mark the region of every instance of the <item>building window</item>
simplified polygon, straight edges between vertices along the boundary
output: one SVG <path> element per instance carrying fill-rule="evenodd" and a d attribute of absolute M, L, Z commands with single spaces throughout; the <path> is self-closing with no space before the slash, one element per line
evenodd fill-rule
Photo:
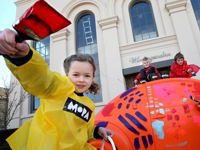
<path fill-rule="evenodd" d="M 200 0 L 191 0 L 192 5 L 196 18 L 199 28 L 200 28 Z"/>
<path fill-rule="evenodd" d="M 44 39 L 39 41 L 34 41 L 33 44 L 33 48 L 40 53 L 40 54 L 45 60 L 49 65 L 50 50 L 49 45 L 50 47 L 50 38 L 48 37 Z"/>
<path fill-rule="evenodd" d="M 93 14 L 89 13 L 85 13 L 78 18 L 76 22 L 76 45 L 77 53 L 90 54 L 93 58 L 95 61 L 96 67 L 95 82 L 99 84 L 99 87 L 101 82 L 100 79 L 100 73 L 99 68 L 98 51 L 97 46 L 96 33 L 95 18 Z M 94 95 L 92 94 L 85 94 L 89 97 L 95 102 L 100 102 L 102 101 L 102 97 L 101 90 L 100 90 L 99 94 Z"/>
<path fill-rule="evenodd" d="M 50 38 L 48 37 L 44 39 L 39 41 L 33 41 L 33 48 L 40 53 L 43 58 L 44 58 L 47 63 L 48 64 L 49 64 L 50 52 Z M 32 95 L 31 94 L 31 98 L 30 111 L 31 113 L 35 112 L 40 105 L 40 99 Z"/>
<path fill-rule="evenodd" d="M 157 29 L 156 26 L 155 22 L 154 17 L 150 3 L 142 1 L 141 1 L 133 4 L 130 8 L 130 16 L 132 27 L 133 34 L 134 38 L 134 41 L 139 41 L 153 38 L 158 37 Z"/>
<path fill-rule="evenodd" d="M 40 105 L 40 99 L 39 98 L 32 95 L 31 96 L 31 105 L 30 103 L 31 109 L 30 108 L 31 112 L 32 113 L 36 111 L 34 110 L 38 110 L 37 109 Z"/>

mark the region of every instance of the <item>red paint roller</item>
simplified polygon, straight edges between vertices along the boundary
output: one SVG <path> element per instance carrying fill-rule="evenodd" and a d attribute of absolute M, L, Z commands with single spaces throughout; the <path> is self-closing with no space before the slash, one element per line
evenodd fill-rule
<path fill-rule="evenodd" d="M 12 27 L 17 31 L 18 35 L 16 38 L 16 42 L 20 42 L 24 40 L 40 40 L 48 36 L 53 33 L 54 33 L 71 24 L 71 22 L 63 16 L 52 7 L 46 2 L 44 0 L 40 0 L 35 3 L 35 4 L 25 11 L 25 12 L 19 19 L 18 23 L 17 23 Z"/>

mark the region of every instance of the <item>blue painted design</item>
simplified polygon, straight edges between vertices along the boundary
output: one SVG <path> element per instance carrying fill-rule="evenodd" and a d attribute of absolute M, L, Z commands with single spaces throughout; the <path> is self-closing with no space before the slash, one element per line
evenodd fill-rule
<path fill-rule="evenodd" d="M 138 91 L 134 94 L 138 95 L 140 92 L 141 91 Z"/>
<path fill-rule="evenodd" d="M 95 126 L 102 127 L 107 127 L 108 123 L 109 122 L 97 122 L 99 123 Z"/>
<path fill-rule="evenodd" d="M 164 139 L 164 131 L 163 130 L 164 122 L 159 120 L 155 120 L 157 121 L 152 122 L 152 126 L 155 131 L 157 136 L 158 136 L 159 139 Z"/>
<path fill-rule="evenodd" d="M 140 129 L 146 131 L 148 130 L 135 118 L 135 117 L 128 113 L 126 113 L 125 116 L 133 123 Z"/>
<path fill-rule="evenodd" d="M 136 100 L 136 104 L 140 103 L 141 101 L 141 99 L 137 99 L 139 100 Z"/>
<path fill-rule="evenodd" d="M 137 89 L 138 88 L 132 88 L 128 90 L 121 94 L 120 98 L 123 98 L 124 97 L 133 91 Z"/>
<path fill-rule="evenodd" d="M 146 136 L 142 136 L 142 140 L 145 148 L 148 148 L 148 140 L 147 142 Z"/>
<path fill-rule="evenodd" d="M 151 145 L 153 144 L 153 139 L 152 135 L 148 135 L 148 140 Z"/>
<path fill-rule="evenodd" d="M 126 107 L 127 110 L 130 106 L 130 104 L 127 104 Z"/>
<path fill-rule="evenodd" d="M 139 138 L 135 138 L 134 140 L 134 144 L 135 150 L 139 150 L 140 147 Z"/>
<path fill-rule="evenodd" d="M 119 103 L 118 105 L 118 109 L 121 109 L 122 103 Z"/>
<path fill-rule="evenodd" d="M 125 100 L 129 97 L 124 97 L 124 101 Z"/>
<path fill-rule="evenodd" d="M 135 94 L 133 93 L 131 94 L 129 95 L 132 96 Z"/>
<path fill-rule="evenodd" d="M 143 93 L 139 95 L 140 97 L 144 95 Z"/>
<path fill-rule="evenodd" d="M 147 118 L 139 112 L 137 111 L 135 114 L 137 117 L 144 121 L 147 121 Z"/>
<path fill-rule="evenodd" d="M 118 118 L 123 125 L 129 130 L 135 134 L 139 135 L 140 133 L 126 121 L 123 116 L 119 115 Z"/>
<path fill-rule="evenodd" d="M 135 98 L 131 97 L 128 102 L 129 102 L 129 103 L 133 101 L 134 99 Z"/>

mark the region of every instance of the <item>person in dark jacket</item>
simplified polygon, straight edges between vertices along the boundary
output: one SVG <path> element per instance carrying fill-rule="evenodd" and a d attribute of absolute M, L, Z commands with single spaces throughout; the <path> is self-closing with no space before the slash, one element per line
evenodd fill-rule
<path fill-rule="evenodd" d="M 179 52 L 179 53 L 176 54 L 174 58 L 174 63 L 171 64 L 170 71 L 170 78 L 191 78 L 192 76 L 192 70 L 189 65 L 188 65 L 186 60 L 184 60 L 184 56 L 183 54 Z"/>
<path fill-rule="evenodd" d="M 157 69 L 157 68 L 152 65 L 150 65 L 151 60 L 147 57 L 144 57 L 142 61 L 143 66 L 144 68 L 139 71 L 141 72 L 137 75 L 135 80 L 134 81 L 135 84 L 138 84 L 139 81 L 141 83 L 150 81 L 155 80 L 159 78 L 160 78 L 160 74 Z"/>

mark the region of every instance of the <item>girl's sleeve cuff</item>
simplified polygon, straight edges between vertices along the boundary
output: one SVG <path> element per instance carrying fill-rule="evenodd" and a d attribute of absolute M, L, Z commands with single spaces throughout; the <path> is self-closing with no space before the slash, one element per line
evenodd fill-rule
<path fill-rule="evenodd" d="M 98 134 L 99 126 L 96 126 L 94 130 L 94 138 L 98 139 L 102 139 L 102 137 Z"/>
<path fill-rule="evenodd" d="M 20 66 L 26 63 L 32 58 L 33 53 L 34 52 L 30 49 L 28 54 L 26 56 L 19 58 L 13 58 L 8 55 L 3 55 L 3 57 L 7 59 L 12 63 L 17 66 Z"/>

